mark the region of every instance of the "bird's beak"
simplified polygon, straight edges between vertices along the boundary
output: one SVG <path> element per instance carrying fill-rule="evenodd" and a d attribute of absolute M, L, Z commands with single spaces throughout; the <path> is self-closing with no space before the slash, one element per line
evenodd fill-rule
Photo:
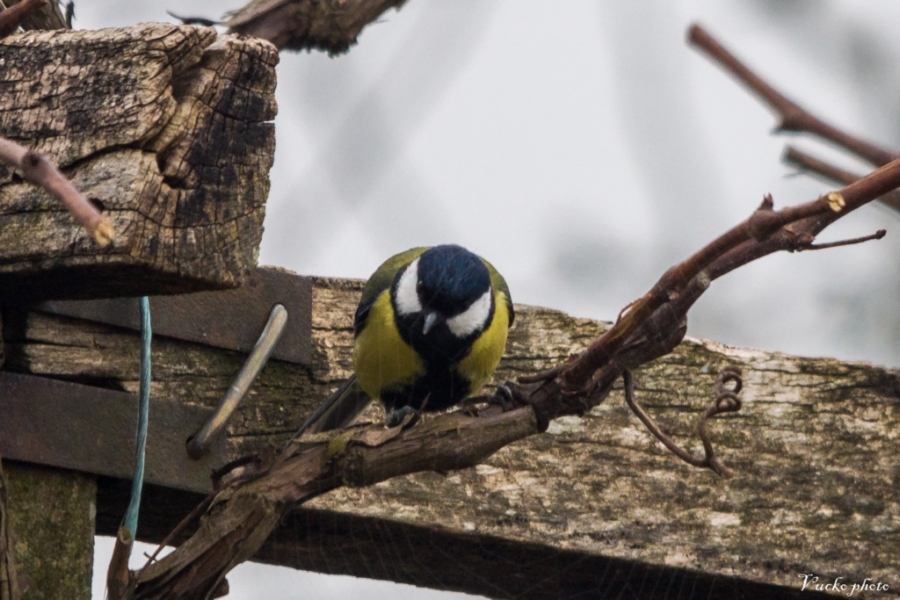
<path fill-rule="evenodd" d="M 436 311 L 429 311 L 425 313 L 423 331 L 423 335 L 426 335 L 437 325 L 444 322 L 445 318 L 441 314 Z"/>

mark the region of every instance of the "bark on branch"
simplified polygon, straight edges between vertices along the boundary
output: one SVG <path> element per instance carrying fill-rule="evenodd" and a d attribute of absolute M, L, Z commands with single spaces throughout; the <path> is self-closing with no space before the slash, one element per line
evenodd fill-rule
<path fill-rule="evenodd" d="M 231 15 L 225 23 L 230 33 L 254 36 L 271 41 L 277 48 L 292 50 L 315 49 L 323 50 L 333 55 L 345 52 L 353 45 L 364 27 L 374 21 L 390 8 L 399 9 L 406 0 L 254 0 Z"/>
<path fill-rule="evenodd" d="M 53 164 L 44 157 L 8 140 L 0 138 L 0 162 L 13 167 L 20 171 L 25 179 L 43 188 L 61 202 L 84 228 L 99 246 L 105 247 L 114 239 L 114 229 L 107 219 L 65 178 Z"/>

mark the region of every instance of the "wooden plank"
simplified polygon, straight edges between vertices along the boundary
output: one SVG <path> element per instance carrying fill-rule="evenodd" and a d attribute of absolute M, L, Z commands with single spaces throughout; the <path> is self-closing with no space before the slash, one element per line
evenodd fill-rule
<path fill-rule="evenodd" d="M 134 472 L 134 441 L 136 437 L 138 406 L 138 395 L 45 378 L 0 371 L 0 455 L 8 459 L 88 473 L 130 479 Z M 212 439 L 207 454 L 196 460 L 189 458 L 185 446 L 186 440 L 197 432 L 210 418 L 212 410 L 157 398 L 153 398 L 146 451 L 145 481 L 172 488 L 207 493 L 212 491 L 211 473 L 225 464 L 224 441 L 221 437 Z"/>
<path fill-rule="evenodd" d="M 582 585 L 642 585 L 649 581 L 712 585 L 711 597 L 730 597 L 748 581 L 780 585 L 782 597 L 793 597 L 805 572 L 858 584 L 868 578 L 900 591 L 897 486 L 900 372 L 867 365 L 726 347 L 706 341 L 688 339 L 672 354 L 637 372 L 638 398 L 680 442 L 696 452 L 700 443 L 688 436 L 711 399 L 715 371 L 732 363 L 744 367 L 744 409 L 709 425 L 721 458 L 736 471 L 731 481 L 685 465 L 662 448 L 625 407 L 619 392 L 585 416 L 560 419 L 546 433 L 505 448 L 478 467 L 444 476 L 430 473 L 398 478 L 364 489 L 341 489 L 313 501 L 259 553 L 262 560 L 323 571 L 382 578 L 503 597 L 493 583 L 502 581 L 509 596 L 555 597 L 550 586 L 529 593 L 527 581 L 515 585 L 508 562 L 492 555 L 496 549 L 517 548 L 535 564 L 588 564 L 649 574 L 643 581 L 577 569 Z M 280 445 L 333 385 L 349 374 L 353 311 L 362 283 L 319 278 L 313 288 L 312 365 L 307 369 L 274 360 L 265 370 L 230 431 L 229 450 L 233 457 L 269 443 Z M 137 335 L 114 328 L 56 316 L 8 311 L 3 320 L 8 369 L 137 389 Z M 546 309 L 520 306 L 497 381 L 551 366 L 586 345 L 605 325 Z M 241 355 L 163 338 L 154 341 L 155 396 L 214 405 L 240 364 Z M 187 510 L 173 502 L 145 533 L 156 539 Z M 415 557 L 437 556 L 435 548 L 453 549 L 468 559 L 418 562 Z M 113 520 L 98 518 L 98 530 L 106 532 Z M 324 542 L 330 531 L 341 541 Z M 111 506 L 115 494 L 102 492 Z"/>
<path fill-rule="evenodd" d="M 156 24 L 146 24 L 127 28 L 90 31 L 26 32 L 0 40 L 3 67 L 0 71 L 0 92 L 7 101 L 0 113 L 0 134 L 47 155 L 111 220 L 118 234 L 112 246 L 100 250 L 47 193 L 21 181 L 7 167 L 0 167 L 0 303 L 20 302 L 34 298 L 78 298 L 173 293 L 236 287 L 255 266 L 274 150 L 274 97 L 276 52 L 269 44 L 255 39 L 217 38 L 214 29 Z"/>
<path fill-rule="evenodd" d="M 311 280 L 283 269 L 264 267 L 255 269 L 241 287 L 231 290 L 150 297 L 153 334 L 201 343 L 219 348 L 250 352 L 257 342 L 274 306 L 279 303 L 286 309 L 288 317 L 283 333 L 272 354 L 274 358 L 307 365 L 310 361 L 311 313 Z M 139 298 L 112 298 L 93 300 L 54 301 L 41 303 L 34 308 L 39 311 L 79 318 L 140 331 Z"/>

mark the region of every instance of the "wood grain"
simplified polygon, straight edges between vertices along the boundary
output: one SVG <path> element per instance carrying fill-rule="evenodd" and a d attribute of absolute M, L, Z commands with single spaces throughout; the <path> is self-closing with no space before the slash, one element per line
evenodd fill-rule
<path fill-rule="evenodd" d="M 97 248 L 60 206 L 43 191 L 23 182 L 7 167 L 0 168 L 0 302 L 9 303 L 41 298 L 76 298 L 171 293 L 234 287 L 255 267 L 274 150 L 274 67 L 279 57 L 272 46 L 258 39 L 217 38 L 214 29 L 148 24 L 128 28 L 87 31 L 26 32 L 1 41 L 0 93 L 9 100 L 0 111 L 0 134 L 48 156 L 112 222 L 118 235 L 112 246 Z"/>

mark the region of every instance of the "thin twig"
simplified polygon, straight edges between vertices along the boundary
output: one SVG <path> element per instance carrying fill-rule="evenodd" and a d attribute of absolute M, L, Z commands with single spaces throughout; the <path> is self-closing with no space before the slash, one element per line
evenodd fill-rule
<path fill-rule="evenodd" d="M 24 21 L 47 3 L 47 0 L 23 0 L 23 1 L 10 7 L 5 9 L 0 12 L 0 39 L 4 38 L 16 32 Z"/>
<path fill-rule="evenodd" d="M 115 231 L 111 224 L 84 195 L 75 188 L 50 161 L 41 155 L 5 138 L 0 138 L 0 162 L 17 168 L 26 180 L 45 189 L 48 193 L 60 200 L 73 216 L 86 230 L 99 246 L 105 247 L 114 239 Z"/>
<path fill-rule="evenodd" d="M 171 530 L 157 546 L 153 553 L 146 558 L 148 559 L 143 568 L 146 569 L 149 565 L 155 561 L 159 553 L 170 543 L 194 520 L 210 505 L 217 492 L 214 492 L 209 494 L 187 515 Z"/>
<path fill-rule="evenodd" d="M 853 153 L 876 166 L 881 166 L 897 158 L 899 154 L 887 150 L 836 128 L 810 113 L 784 95 L 750 69 L 726 49 L 702 27 L 695 24 L 690 28 L 688 38 L 691 43 L 728 71 L 749 88 L 779 115 L 780 122 L 777 128 L 780 131 L 807 132 L 833 143 Z"/>
<path fill-rule="evenodd" d="M 782 156 L 782 161 L 805 171 L 821 176 L 829 181 L 846 185 L 855 181 L 861 178 L 860 174 L 851 172 L 840 168 L 815 157 L 791 145 L 787 145 Z"/>
<path fill-rule="evenodd" d="M 821 176 L 830 182 L 848 184 L 860 179 L 861 175 L 847 171 L 815 157 L 788 144 L 782 157 L 783 162 L 796 166 L 801 170 Z M 900 193 L 895 190 L 880 197 L 878 201 L 900 212 Z"/>
<path fill-rule="evenodd" d="M 819 244 L 810 244 L 807 246 L 799 248 L 798 251 L 816 250 L 827 249 L 844 246 L 853 245 L 869 241 L 882 239 L 886 234 L 886 229 L 880 229 L 873 234 L 865 236 L 838 241 Z"/>

